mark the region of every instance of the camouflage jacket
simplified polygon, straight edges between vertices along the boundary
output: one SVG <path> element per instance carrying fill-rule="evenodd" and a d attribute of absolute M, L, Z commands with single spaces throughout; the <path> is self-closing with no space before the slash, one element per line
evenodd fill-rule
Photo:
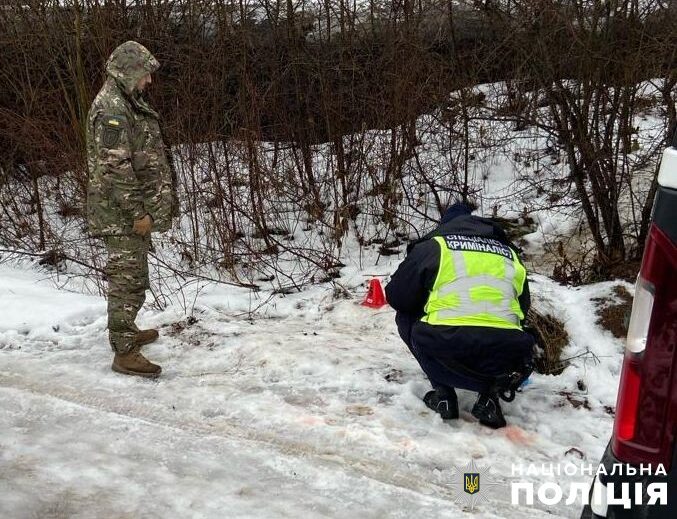
<path fill-rule="evenodd" d="M 171 219 L 178 214 L 178 201 L 176 191 L 176 180 L 160 130 L 158 114 L 147 103 L 135 88 L 141 77 L 156 70 L 160 65 L 147 49 L 138 43 L 129 41 L 121 45 L 113 51 L 106 65 L 107 78 L 90 109 L 87 122 L 87 158 L 89 178 L 87 194 L 87 210 L 90 232 L 96 236 L 132 234 L 133 221 L 150 214 L 153 220 L 153 230 L 162 232 L 171 228 Z"/>

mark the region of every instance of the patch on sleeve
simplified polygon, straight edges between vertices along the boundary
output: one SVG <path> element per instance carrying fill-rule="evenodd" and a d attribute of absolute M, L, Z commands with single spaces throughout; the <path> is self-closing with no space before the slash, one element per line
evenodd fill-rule
<path fill-rule="evenodd" d="M 115 148 L 119 143 L 121 139 L 122 133 L 124 131 L 123 118 L 119 116 L 104 114 L 101 118 L 101 143 L 104 148 Z"/>

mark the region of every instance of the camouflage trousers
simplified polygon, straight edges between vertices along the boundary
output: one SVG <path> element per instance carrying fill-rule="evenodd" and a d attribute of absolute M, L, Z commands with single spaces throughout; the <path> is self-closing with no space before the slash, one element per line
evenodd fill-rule
<path fill-rule="evenodd" d="M 150 237 L 143 237 L 135 235 L 111 236 L 105 237 L 105 243 L 108 253 L 106 272 L 108 279 L 108 327 L 110 345 L 115 353 L 127 353 L 132 349 L 135 337 L 139 330 L 135 323 L 135 319 L 145 300 L 145 291 L 149 288 L 148 257 L 148 252 L 150 244 Z"/>

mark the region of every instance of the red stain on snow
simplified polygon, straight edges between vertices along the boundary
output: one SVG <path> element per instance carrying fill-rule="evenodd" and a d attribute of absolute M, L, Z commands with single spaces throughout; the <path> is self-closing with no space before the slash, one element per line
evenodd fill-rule
<path fill-rule="evenodd" d="M 303 415 L 296 420 L 302 424 L 308 426 L 313 426 L 322 425 L 325 421 L 321 418 L 316 416 L 310 415 Z"/>
<path fill-rule="evenodd" d="M 509 425 L 505 427 L 504 432 L 505 436 L 511 441 L 516 444 L 529 445 L 533 444 L 534 440 L 534 435 L 527 432 L 523 429 L 517 426 L 513 425 Z"/>

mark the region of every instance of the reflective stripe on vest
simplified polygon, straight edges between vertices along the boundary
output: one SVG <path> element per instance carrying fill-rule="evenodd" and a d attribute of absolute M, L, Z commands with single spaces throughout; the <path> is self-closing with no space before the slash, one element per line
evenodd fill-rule
<path fill-rule="evenodd" d="M 505 254 L 509 249 L 512 259 L 499 254 L 470 250 L 450 250 L 444 237 L 435 237 L 441 249 L 440 265 L 435 283 L 425 308 L 424 321 L 434 325 L 465 326 L 477 326 L 514 329 L 521 329 L 520 322 L 524 317 L 518 299 L 522 292 L 526 275 L 526 271 L 513 250 L 505 247 Z"/>

